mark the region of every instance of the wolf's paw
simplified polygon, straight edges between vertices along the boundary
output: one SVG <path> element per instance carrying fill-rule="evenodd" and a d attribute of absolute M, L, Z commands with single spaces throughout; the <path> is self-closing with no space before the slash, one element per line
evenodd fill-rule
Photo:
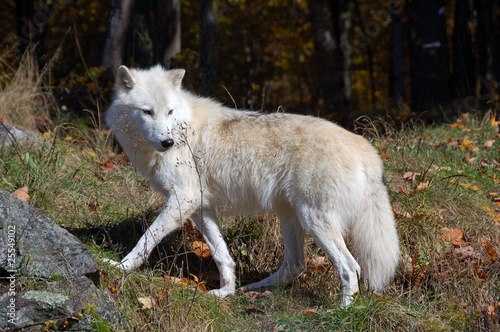
<path fill-rule="evenodd" d="M 235 291 L 234 290 L 234 289 L 225 288 L 221 288 L 219 289 L 215 289 L 208 292 L 208 293 L 221 298 L 231 295 L 233 295 Z"/>
<path fill-rule="evenodd" d="M 358 291 L 351 295 L 345 294 L 343 294 L 341 305 L 341 308 L 344 309 L 348 309 L 350 306 L 358 296 L 360 292 Z"/>
<path fill-rule="evenodd" d="M 123 270 L 127 270 L 125 265 L 121 262 L 118 262 L 110 259 L 104 258 L 101 259 L 101 260 L 106 263 L 112 266 L 119 268 Z"/>

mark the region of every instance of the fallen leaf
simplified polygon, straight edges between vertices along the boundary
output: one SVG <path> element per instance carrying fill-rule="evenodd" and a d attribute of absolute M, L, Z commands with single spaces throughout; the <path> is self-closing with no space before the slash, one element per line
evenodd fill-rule
<path fill-rule="evenodd" d="M 425 190 L 429 188 L 429 183 L 427 180 L 426 182 L 422 182 L 418 184 L 415 190 L 417 191 L 421 191 Z"/>
<path fill-rule="evenodd" d="M 107 284 L 108 286 L 108 281 L 109 283 L 106 272 L 103 270 L 101 270 L 100 276 L 100 280 L 102 284 L 106 286 Z"/>
<path fill-rule="evenodd" d="M 306 315 L 317 315 L 317 310 L 315 309 L 306 309 L 302 312 Z"/>
<path fill-rule="evenodd" d="M 455 253 L 463 260 L 470 258 L 473 259 L 477 259 L 478 255 L 478 254 L 474 249 L 473 247 L 469 246 L 463 246 L 465 247 L 455 248 Z"/>
<path fill-rule="evenodd" d="M 396 218 L 403 217 L 407 219 L 409 219 L 411 218 L 411 214 L 408 212 L 397 206 L 393 206 L 392 209 L 394 214 Z"/>
<path fill-rule="evenodd" d="M 28 193 L 29 189 L 28 186 L 25 185 L 24 187 L 16 189 L 12 194 L 13 195 L 24 202 L 27 203 L 29 202 L 30 197 Z"/>
<path fill-rule="evenodd" d="M 245 308 L 247 312 L 251 313 L 260 314 L 265 314 L 265 311 L 261 309 L 254 307 L 247 307 Z"/>
<path fill-rule="evenodd" d="M 487 252 L 490 256 L 493 262 L 495 262 L 498 258 L 498 254 L 493 246 L 490 241 L 486 241 L 485 239 L 481 238 L 481 241 L 485 247 L 485 248 Z"/>
<path fill-rule="evenodd" d="M 211 254 L 210 250 L 208 246 L 209 245 L 202 241 L 193 241 L 190 246 L 191 250 L 199 257 L 206 258 L 211 256 Z"/>
<path fill-rule="evenodd" d="M 486 140 L 483 145 L 485 146 L 483 147 L 490 148 L 491 148 L 495 142 L 495 140 Z"/>
<path fill-rule="evenodd" d="M 459 185 L 467 189 L 476 191 L 480 189 L 477 185 L 467 183 L 459 182 Z"/>
<path fill-rule="evenodd" d="M 467 161 L 469 164 L 473 164 L 477 159 L 477 157 L 472 157 L 467 160 Z"/>
<path fill-rule="evenodd" d="M 451 228 L 444 227 L 442 230 L 443 238 L 448 241 L 452 243 L 455 247 L 460 248 L 465 242 L 463 238 L 464 233 L 462 229 L 458 228 L 454 228 L 450 229 Z"/>
<path fill-rule="evenodd" d="M 151 297 L 150 296 L 148 297 L 139 297 L 138 300 L 142 305 L 142 309 L 152 309 L 155 304 L 155 300 Z"/>
<path fill-rule="evenodd" d="M 421 173 L 417 172 L 408 171 L 403 174 L 403 178 L 404 180 L 414 182 L 417 176 L 421 176 Z"/>
<path fill-rule="evenodd" d="M 306 263 L 309 268 L 313 271 L 315 272 L 324 273 L 328 268 L 332 266 L 332 265 L 328 258 L 323 256 L 313 257 L 311 256 L 306 259 Z"/>
<path fill-rule="evenodd" d="M 480 271 L 478 266 L 476 265 L 474 268 L 473 273 L 476 280 L 476 281 L 481 282 L 485 281 L 487 279 L 488 275 L 487 273 L 483 272 Z"/>
<path fill-rule="evenodd" d="M 467 139 L 463 141 L 460 147 L 461 150 L 470 149 L 472 148 L 474 144 L 472 140 Z"/>
<path fill-rule="evenodd" d="M 166 296 L 166 292 L 164 289 L 162 290 L 156 294 L 156 296 L 160 301 L 164 299 Z"/>
<path fill-rule="evenodd" d="M 244 297 L 248 299 L 250 301 L 248 302 L 254 303 L 256 299 L 266 298 L 272 296 L 272 292 L 270 291 L 265 291 L 263 292 L 248 292 L 244 294 Z"/>
<path fill-rule="evenodd" d="M 494 317 L 492 316 L 496 316 L 495 310 L 495 306 L 487 306 L 487 311 L 488 315 Z"/>
<path fill-rule="evenodd" d="M 398 190 L 399 193 L 404 195 L 408 195 L 409 193 L 407 189 L 403 186 L 401 187 L 399 187 Z"/>

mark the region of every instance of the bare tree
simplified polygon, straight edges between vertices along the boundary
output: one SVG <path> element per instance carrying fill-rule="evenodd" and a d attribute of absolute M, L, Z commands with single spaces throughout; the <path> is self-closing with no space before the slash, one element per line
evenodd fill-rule
<path fill-rule="evenodd" d="M 472 28 L 470 5 L 468 0 L 456 0 L 455 3 L 454 28 L 452 38 L 453 60 L 452 83 L 455 97 L 461 98 L 474 95 L 475 85 L 475 59 L 473 53 L 471 26 Z"/>
<path fill-rule="evenodd" d="M 217 17 L 214 7 L 213 0 L 199 0 L 199 24 L 200 30 L 199 63 L 198 86 L 199 92 L 204 95 L 214 95 L 217 85 L 216 81 L 217 71 Z"/>
<path fill-rule="evenodd" d="M 350 29 L 350 5 L 349 1 L 343 0 L 309 0 L 308 2 L 312 27 L 312 31 L 317 63 L 318 72 L 323 102 L 323 109 L 326 114 L 335 114 L 343 118 L 346 118 L 345 110 L 350 98 L 351 93 L 350 72 L 350 65 L 351 49 L 348 43 L 348 33 Z M 346 43 L 345 47 L 342 47 L 342 43 Z"/>
<path fill-rule="evenodd" d="M 411 25 L 416 29 L 412 32 L 415 37 L 412 41 L 412 49 L 410 53 L 412 65 L 412 108 L 417 111 L 423 111 L 436 110 L 436 108 L 449 100 L 449 64 L 445 17 L 445 8 L 443 0 L 421 0 L 412 3 L 415 22 Z M 435 112 L 429 112 L 425 117 L 435 117 L 439 115 Z"/>
<path fill-rule="evenodd" d="M 163 54 L 163 63 L 167 68 L 171 59 L 181 52 L 181 0 L 166 0 L 166 22 L 167 26 L 165 30 L 166 38 L 166 43 Z"/>
<path fill-rule="evenodd" d="M 392 39 L 391 42 L 391 61 L 390 84 L 390 95 L 396 105 L 400 105 L 405 100 L 404 75 L 404 57 L 403 34 L 403 23 L 401 10 L 396 11 L 391 11 Z M 393 1 L 395 4 L 397 1 Z"/>
<path fill-rule="evenodd" d="M 127 33 L 129 28 L 132 8 L 134 4 L 134 0 L 112 0 L 110 14 L 107 25 L 107 35 L 101 61 L 101 66 L 108 67 L 112 66 L 117 67 L 122 64 L 123 54 L 127 39 Z"/>

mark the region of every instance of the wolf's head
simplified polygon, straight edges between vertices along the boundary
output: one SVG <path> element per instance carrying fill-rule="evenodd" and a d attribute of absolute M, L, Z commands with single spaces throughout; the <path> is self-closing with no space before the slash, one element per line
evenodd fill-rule
<path fill-rule="evenodd" d="M 115 131 L 130 131 L 135 132 L 157 151 L 163 152 L 182 140 L 187 126 L 191 118 L 191 112 L 189 106 L 182 95 L 181 82 L 185 73 L 185 69 L 165 70 L 159 65 L 148 70 L 129 69 L 124 66 L 120 66 L 117 73 L 116 93 L 111 112 L 106 117 L 109 125 Z"/>

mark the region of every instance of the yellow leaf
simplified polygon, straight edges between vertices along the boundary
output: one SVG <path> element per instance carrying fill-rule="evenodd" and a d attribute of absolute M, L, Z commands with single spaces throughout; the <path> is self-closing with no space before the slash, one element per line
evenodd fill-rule
<path fill-rule="evenodd" d="M 469 149 L 473 147 L 473 141 L 472 141 L 468 139 L 463 141 L 461 147 L 460 145 L 460 149 L 465 150 L 465 149 Z"/>
<path fill-rule="evenodd" d="M 93 158 L 97 157 L 97 154 L 94 152 L 90 150 L 87 150 L 86 152 L 88 156 L 89 156 Z"/>
<path fill-rule="evenodd" d="M 477 185 L 465 183 L 460 182 L 459 185 L 467 189 L 476 191 L 480 189 Z"/>
<path fill-rule="evenodd" d="M 64 138 L 69 141 L 73 140 L 73 137 L 69 135 Z"/>
<path fill-rule="evenodd" d="M 500 125 L 500 121 L 497 121 L 495 118 L 495 116 L 492 116 L 491 119 L 491 126 L 494 127 L 499 127 Z"/>

